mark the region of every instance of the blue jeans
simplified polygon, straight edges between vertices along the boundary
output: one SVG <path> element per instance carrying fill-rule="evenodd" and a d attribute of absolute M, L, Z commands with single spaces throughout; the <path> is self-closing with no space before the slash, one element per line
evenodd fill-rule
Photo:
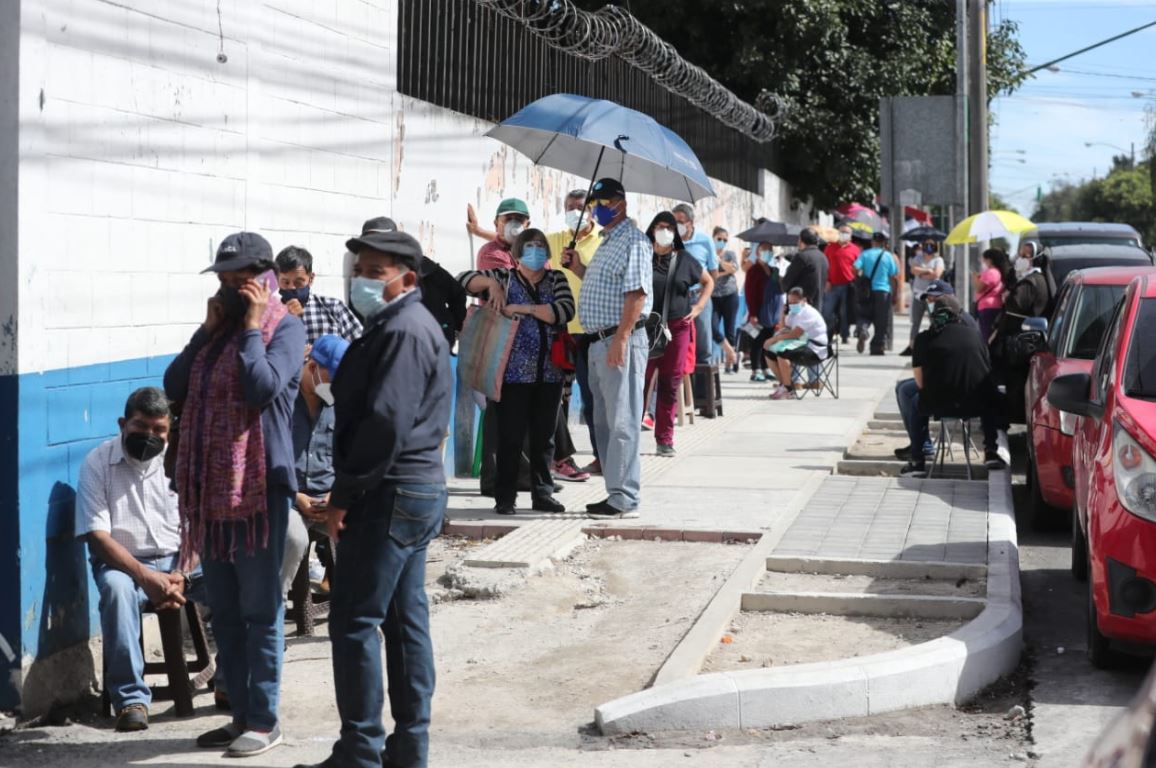
<path fill-rule="evenodd" d="M 840 285 L 835 285 L 823 294 L 823 305 L 821 310 L 829 332 L 834 335 L 836 328 L 841 338 L 845 341 L 849 338 L 850 333 L 851 319 L 854 311 L 853 306 L 854 293 L 852 283 Z"/>
<path fill-rule="evenodd" d="M 626 358 L 622 367 L 609 366 L 606 358 L 613 338 L 591 343 L 589 363 L 590 384 L 595 400 L 596 432 L 604 479 L 610 505 L 621 511 L 631 511 L 639 507 L 641 483 L 641 422 L 643 415 L 644 379 L 648 356 L 646 332 L 640 329 L 633 332 L 629 340 Z"/>
<path fill-rule="evenodd" d="M 593 454 L 596 460 L 599 456 L 598 445 L 595 432 L 594 403 L 589 381 L 589 345 L 581 341 L 577 346 L 575 377 L 579 390 L 581 401 L 581 417 L 587 426 Z"/>
<path fill-rule="evenodd" d="M 920 463 L 924 456 L 933 454 L 935 449 L 930 437 L 929 420 L 927 416 L 921 414 L 919 404 L 919 389 L 914 378 L 899 380 L 895 388 L 896 398 L 904 425 L 909 437 L 913 463 Z"/>
<path fill-rule="evenodd" d="M 427 597 L 424 586 L 427 545 L 441 530 L 447 499 L 445 484 L 381 484 L 348 511 L 339 541 L 331 594 L 329 627 L 332 646 L 336 700 L 342 723 L 340 737 L 333 749 L 332 763 L 343 766 L 379 767 L 386 758 L 392 765 L 408 768 L 424 768 L 428 761 L 428 734 L 435 675 Z M 387 740 L 382 721 L 384 695 L 379 628 L 384 636 L 390 710 L 396 727 Z"/>
<path fill-rule="evenodd" d="M 696 336 L 696 346 L 695 357 L 697 365 L 710 364 L 714 361 L 715 354 L 713 336 L 713 314 L 711 302 L 705 304 L 703 311 L 695 318 Z M 691 296 L 692 301 L 697 301 L 697 293 Z"/>
<path fill-rule="evenodd" d="M 223 670 L 235 725 L 266 732 L 276 726 L 284 646 L 283 627 L 283 599 L 281 575 L 291 497 L 283 491 L 270 490 L 267 497 L 269 530 L 267 547 L 258 546 L 251 554 L 247 549 L 244 523 L 226 527 L 222 532 L 226 553 L 235 546 L 233 560 L 215 558 L 211 531 L 206 537 L 202 566 L 220 665 Z"/>

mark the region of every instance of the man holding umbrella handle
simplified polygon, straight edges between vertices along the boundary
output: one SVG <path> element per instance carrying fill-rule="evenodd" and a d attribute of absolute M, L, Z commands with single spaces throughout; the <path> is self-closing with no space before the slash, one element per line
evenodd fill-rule
<path fill-rule="evenodd" d="M 627 217 L 625 190 L 619 181 L 605 177 L 591 186 L 592 216 L 602 228 L 602 240 L 589 264 L 585 266 L 574 249 L 563 251 L 562 264 L 583 280 L 578 309 L 580 322 L 586 331 L 581 343 L 588 345 L 590 386 L 594 402 L 595 434 L 608 498 L 586 507 L 590 518 L 638 517 L 641 480 L 640 449 L 644 378 L 648 352 L 643 322 L 651 307 L 649 294 L 652 284 L 652 247 L 648 238 Z"/>

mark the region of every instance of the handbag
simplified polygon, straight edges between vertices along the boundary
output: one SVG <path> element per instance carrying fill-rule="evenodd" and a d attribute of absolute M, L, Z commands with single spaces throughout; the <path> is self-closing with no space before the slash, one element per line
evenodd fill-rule
<path fill-rule="evenodd" d="M 661 358 L 665 353 L 666 348 L 672 336 L 668 326 L 668 314 L 678 256 L 678 251 L 672 251 L 670 265 L 668 269 L 668 276 L 664 291 L 664 302 L 661 314 L 652 311 L 644 322 L 648 339 L 649 359 Z"/>
<path fill-rule="evenodd" d="M 459 338 L 458 374 L 465 385 L 485 395 L 488 399 L 498 402 L 501 398 L 502 383 L 519 322 L 516 318 L 508 317 L 486 306 L 476 305 L 470 307 Z"/>
<path fill-rule="evenodd" d="M 887 251 L 882 251 L 877 258 L 869 277 L 862 275 L 857 276 L 854 283 L 854 290 L 857 304 L 862 309 L 870 306 L 870 300 L 873 290 L 873 283 L 879 267 Z"/>
<path fill-rule="evenodd" d="M 572 334 L 566 330 L 562 330 L 557 333 L 551 346 L 550 355 L 552 364 L 561 370 L 568 372 L 575 371 L 577 366 L 577 343 Z"/>

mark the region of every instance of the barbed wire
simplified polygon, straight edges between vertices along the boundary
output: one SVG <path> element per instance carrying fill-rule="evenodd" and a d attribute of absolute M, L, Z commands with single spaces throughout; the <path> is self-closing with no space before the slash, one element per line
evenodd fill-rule
<path fill-rule="evenodd" d="M 760 95 L 757 108 L 743 101 L 701 68 L 683 59 L 672 45 L 663 40 L 626 10 L 618 6 L 606 6 L 595 12 L 582 11 L 569 0 L 474 0 L 479 4 L 505 17 L 524 24 L 529 31 L 552 46 L 587 61 L 599 61 L 613 55 L 645 72 L 666 89 L 708 112 L 721 122 L 751 138 L 763 142 L 771 140 L 776 132 L 776 121 L 785 113 L 786 103 L 777 95 L 764 90 Z"/>

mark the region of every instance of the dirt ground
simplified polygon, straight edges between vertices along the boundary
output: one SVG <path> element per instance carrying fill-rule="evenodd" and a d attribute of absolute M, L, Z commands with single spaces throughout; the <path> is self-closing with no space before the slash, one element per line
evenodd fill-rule
<path fill-rule="evenodd" d="M 953 632 L 967 622 L 918 619 L 896 619 L 877 617 L 848 617 L 828 615 L 810 615 L 763 612 L 742 612 L 735 619 L 727 636 L 732 642 L 720 641 L 704 666 L 704 672 L 743 670 L 857 657 L 899 649 L 938 638 Z"/>

